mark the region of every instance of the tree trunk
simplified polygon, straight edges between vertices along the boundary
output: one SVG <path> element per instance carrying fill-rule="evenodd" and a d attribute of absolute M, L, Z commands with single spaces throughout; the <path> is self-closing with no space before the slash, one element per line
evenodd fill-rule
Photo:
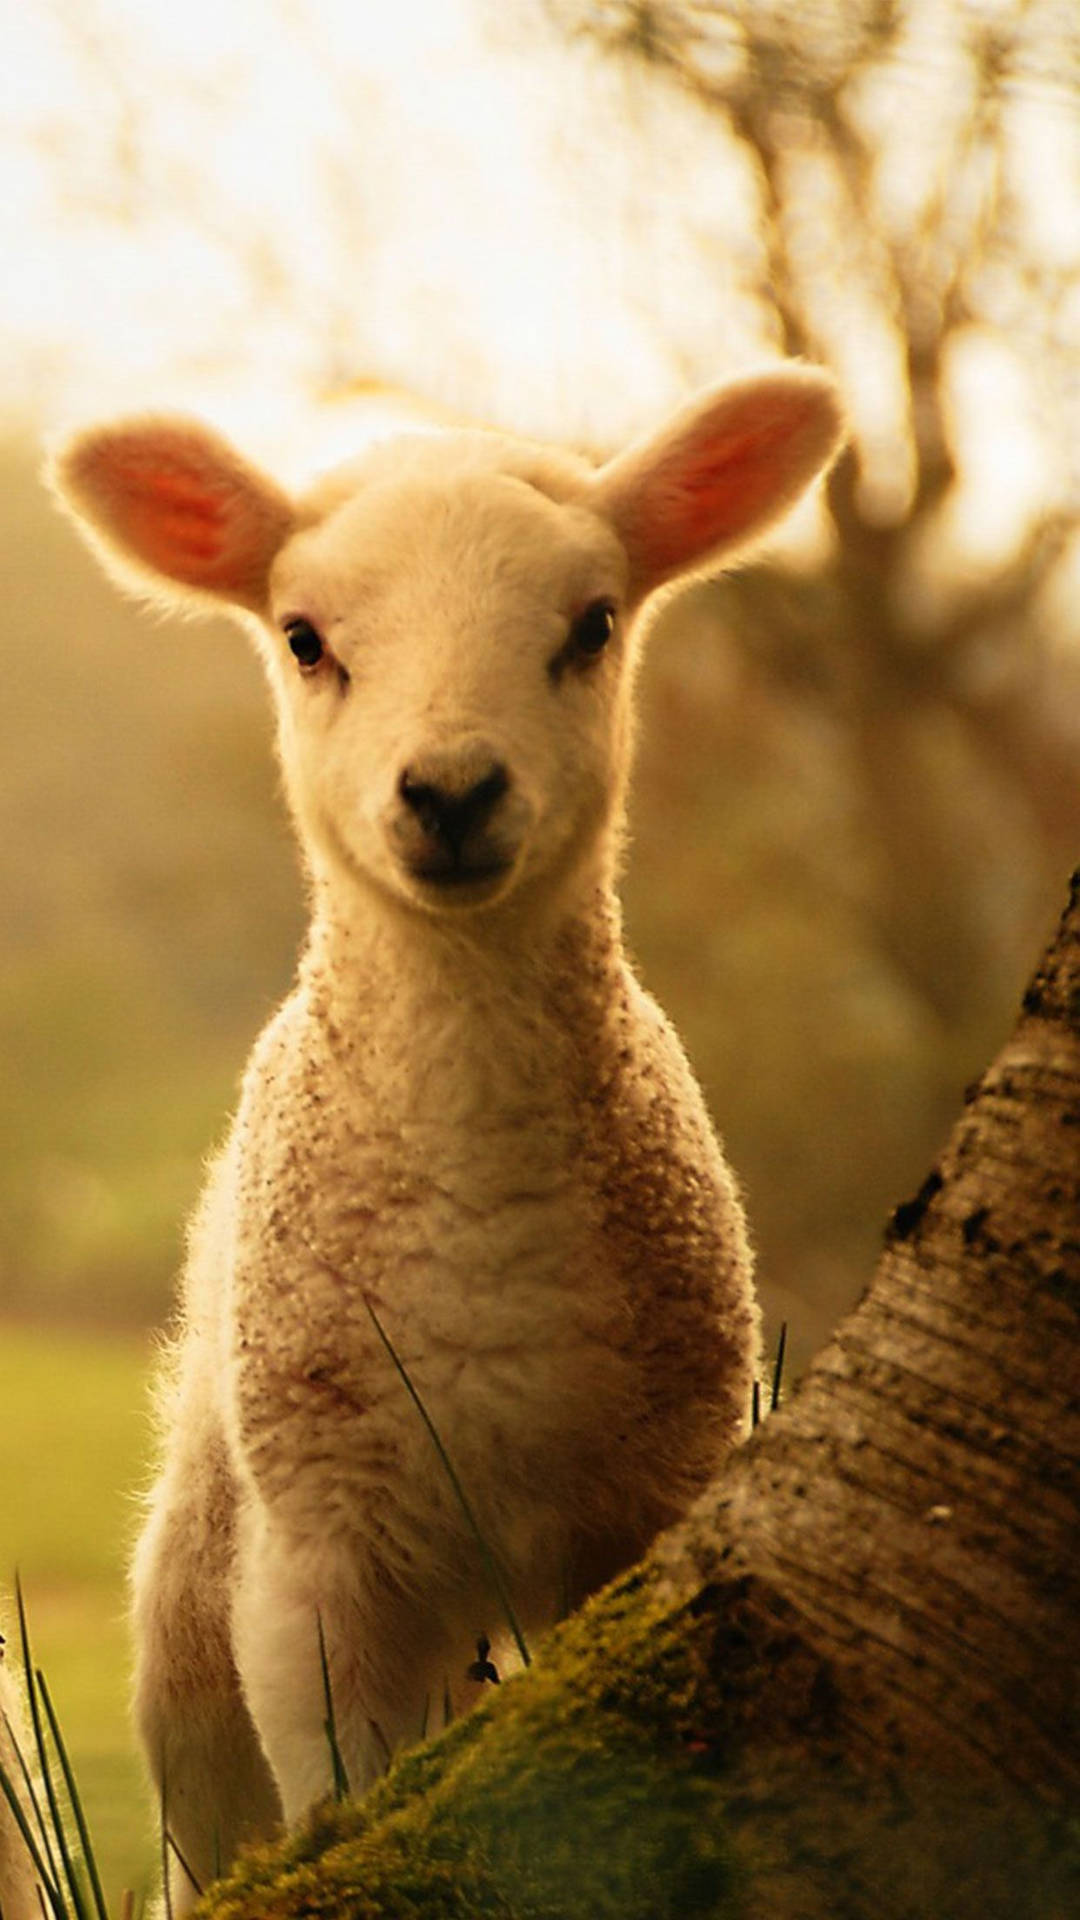
<path fill-rule="evenodd" d="M 206 1903 L 218 1920 L 273 1920 L 273 1916 L 503 1916 L 515 1920 L 744 1916 L 746 1920 L 901 1920 L 1052 1920 L 1080 1913 L 1080 1364 L 1080 874 L 1063 921 L 1026 995 L 1016 1031 L 970 1098 L 941 1158 L 915 1199 L 897 1209 L 874 1283 L 782 1411 L 764 1423 L 682 1525 L 547 1643 L 532 1670 L 433 1745 L 406 1756 L 363 1805 L 324 1808 L 303 1832 L 247 1862 Z"/>

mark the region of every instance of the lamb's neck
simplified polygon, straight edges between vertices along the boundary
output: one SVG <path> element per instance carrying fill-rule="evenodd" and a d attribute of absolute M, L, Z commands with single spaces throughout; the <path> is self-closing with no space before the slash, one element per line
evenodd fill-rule
<path fill-rule="evenodd" d="M 557 916 L 518 918 L 499 914 L 431 915 L 398 907 L 343 912 L 326 894 L 317 900 L 300 976 L 317 1016 L 347 1029 L 356 1021 L 406 1027 L 418 1021 L 429 1035 L 440 1023 L 456 1045 L 471 1025 L 507 1020 L 519 1025 L 531 1008 L 540 1019 L 546 1010 L 557 1014 L 561 1026 L 573 1028 L 580 1018 L 595 1026 L 598 1008 L 611 1003 L 613 983 L 622 972 L 621 922 L 617 899 L 611 889 L 601 886 Z"/>

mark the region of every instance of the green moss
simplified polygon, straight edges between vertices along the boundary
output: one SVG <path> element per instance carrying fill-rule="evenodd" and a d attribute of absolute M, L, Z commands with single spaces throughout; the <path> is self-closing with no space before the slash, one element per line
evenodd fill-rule
<path fill-rule="evenodd" d="M 203 1905 L 206 1920 L 534 1920 L 838 1920 L 912 1920 L 1033 1920 L 1080 1911 L 1080 1858 L 1074 1829 L 1005 1782 L 940 1776 L 921 1764 L 870 1770 L 843 1756 L 821 1661 L 786 1605 L 746 1577 L 706 1587 L 685 1607 L 666 1600 L 657 1571 L 649 1563 L 592 1602 L 546 1643 L 532 1669 L 431 1745 L 407 1754 L 362 1804 L 323 1807 L 281 1846 L 249 1857 Z"/>
<path fill-rule="evenodd" d="M 554 1636 L 526 1679 L 510 1684 L 436 1743 L 407 1755 L 362 1805 L 323 1808 L 281 1848 L 254 1855 L 206 1904 L 217 1920 L 282 1920 L 301 1914 L 436 1920 L 587 1920 L 671 1920 L 739 1913 L 731 1856 L 716 1815 L 716 1793 L 692 1736 L 692 1707 L 705 1677 L 695 1634 L 660 1605 L 638 1575 L 611 1590 Z"/>

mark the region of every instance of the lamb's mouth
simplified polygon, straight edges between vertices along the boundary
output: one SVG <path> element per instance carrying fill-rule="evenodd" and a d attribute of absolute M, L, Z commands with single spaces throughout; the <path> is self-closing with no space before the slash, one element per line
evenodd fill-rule
<path fill-rule="evenodd" d="M 433 903 L 440 901 L 467 904 L 489 898 L 501 890 L 514 865 L 513 859 L 492 857 L 468 859 L 458 858 L 450 849 L 439 849 L 405 863 L 405 870 L 415 889 Z"/>

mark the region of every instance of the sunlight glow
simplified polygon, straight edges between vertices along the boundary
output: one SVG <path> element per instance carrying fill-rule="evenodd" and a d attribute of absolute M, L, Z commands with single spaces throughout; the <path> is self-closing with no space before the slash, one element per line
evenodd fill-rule
<path fill-rule="evenodd" d="M 948 370 L 953 435 L 962 475 L 947 508 L 946 540 L 969 566 L 988 572 L 1004 570 L 1018 553 L 1038 514 L 1052 452 L 1038 428 L 1029 382 L 1017 358 L 983 329 L 971 329 L 959 335 L 953 344 Z M 996 485 L 990 490 L 979 483 L 987 464 L 995 463 Z M 1002 441 L 1008 446 L 1008 460 L 999 459 Z"/>
<path fill-rule="evenodd" d="M 0 0 L 9 13 L 0 74 L 0 243 L 8 268 L 0 320 L 0 411 L 49 430 L 72 418 L 148 406 L 198 409 L 263 457 L 299 474 L 338 452 L 380 383 L 448 413 L 606 449 L 642 429 L 689 389 L 777 351 L 762 243 L 760 174 L 715 113 L 657 70 L 607 58 L 587 41 L 558 37 L 542 0 L 406 0 L 372 10 L 348 0 L 48 0 L 38 9 Z M 856 230 L 831 163 L 793 119 L 790 167 L 808 311 L 847 392 L 859 448 L 861 507 L 880 524 L 906 516 L 913 480 L 904 339 L 867 278 L 874 228 Z M 893 61 L 852 83 L 850 111 L 887 133 L 873 189 L 891 238 L 921 250 L 943 206 L 952 231 L 977 227 L 994 181 L 949 177 L 946 133 L 970 107 L 971 63 L 944 36 L 936 0 L 911 0 L 909 33 Z M 999 356 L 982 381 L 957 383 L 957 444 L 972 452 L 967 494 L 954 502 L 950 533 L 970 545 L 1012 539 L 1050 473 L 1028 414 L 1060 415 L 1061 395 L 1040 396 L 1009 329 L 1005 275 Z M 1021 221 L 1048 281 L 1080 258 L 1080 132 L 1066 102 L 1021 94 L 1009 103 Z M 1001 263 L 986 262 L 980 286 L 993 300 Z M 997 490 L 998 507 L 976 527 L 986 489 Z M 941 260 L 926 250 L 929 301 Z M 1032 390 L 1014 405 L 1016 379 Z"/>
<path fill-rule="evenodd" d="M 375 376 L 413 387 L 440 403 L 527 431 L 610 441 L 641 426 L 683 388 L 687 364 L 707 377 L 763 351 L 760 315 L 714 264 L 745 249 L 751 187 L 737 154 L 717 142 L 715 123 L 667 86 L 640 83 L 554 45 L 542 30 L 484 32 L 481 8 L 446 0 L 403 0 L 376 13 L 334 0 L 314 8 L 270 0 L 236 0 L 228 8 L 98 0 L 77 13 L 71 8 L 13 29 L 5 83 L 19 110 L 5 159 L 8 190 L 1 218 L 6 257 L 22 262 L 2 317 L 6 365 L 19 364 L 16 392 L 47 417 L 145 402 L 225 407 L 233 428 L 265 418 L 268 389 L 283 399 Z"/>

